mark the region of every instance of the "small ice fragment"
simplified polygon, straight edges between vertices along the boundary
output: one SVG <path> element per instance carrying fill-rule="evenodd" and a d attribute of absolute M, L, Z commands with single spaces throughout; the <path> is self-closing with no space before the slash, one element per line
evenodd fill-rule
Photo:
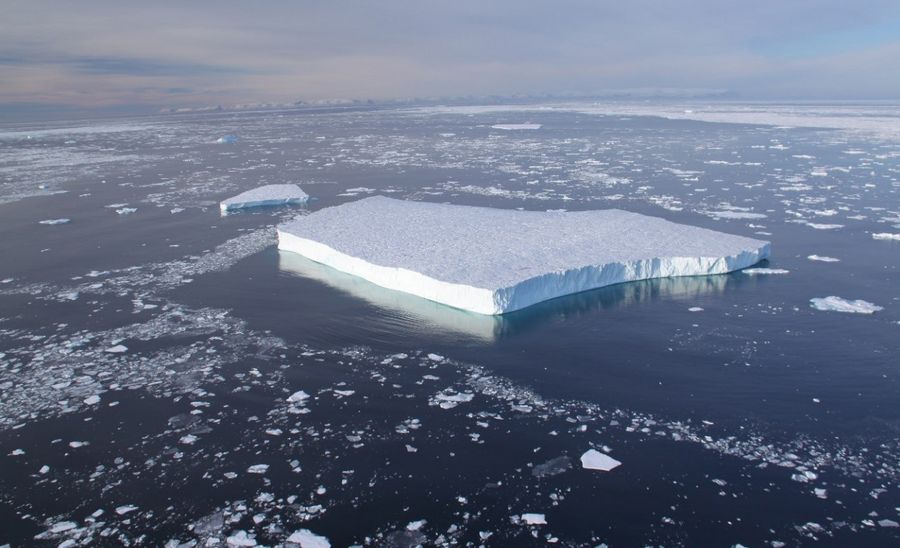
<path fill-rule="evenodd" d="M 822 256 L 813 254 L 808 256 L 807 258 L 812 261 L 827 262 L 838 262 L 841 260 L 839 259 L 827 256 Z"/>
<path fill-rule="evenodd" d="M 49 532 L 53 534 L 57 534 L 74 529 L 78 526 L 75 522 L 67 521 L 62 522 L 58 522 L 52 525 Z"/>
<path fill-rule="evenodd" d="M 251 465 L 247 470 L 248 473 L 259 474 L 263 474 L 267 472 L 269 465 L 265 464 L 257 464 L 255 465 Z"/>
<path fill-rule="evenodd" d="M 315 534 L 308 529 L 300 529 L 292 534 L 287 538 L 286 542 L 290 543 L 297 544 L 302 548 L 330 548 L 330 542 L 326 537 Z"/>
<path fill-rule="evenodd" d="M 127 215 L 133 213 L 137 211 L 137 208 L 125 207 L 123 208 L 117 209 L 116 212 L 119 215 Z"/>
<path fill-rule="evenodd" d="M 79 448 L 89 444 L 87 443 L 89 442 L 78 441 L 70 441 L 68 445 L 72 448 Z"/>
<path fill-rule="evenodd" d="M 900 241 L 900 234 L 890 233 L 873 233 L 872 238 L 876 240 L 893 241 Z"/>
<path fill-rule="evenodd" d="M 118 515 L 124 515 L 138 509 L 138 507 L 133 505 L 123 505 L 116 508 L 115 510 Z"/>
<path fill-rule="evenodd" d="M 237 530 L 234 534 L 227 537 L 226 542 L 228 546 L 239 547 L 253 547 L 258 545 L 255 539 L 249 536 L 247 532 L 243 530 Z"/>
<path fill-rule="evenodd" d="M 882 519 L 877 522 L 881 527 L 890 528 L 895 528 L 900 527 L 900 523 L 896 521 L 889 519 Z"/>
<path fill-rule="evenodd" d="M 296 392 L 287 398 L 287 401 L 293 403 L 299 403 L 304 402 L 310 397 L 305 391 L 301 390 Z"/>
<path fill-rule="evenodd" d="M 190 434 L 188 434 L 180 438 L 179 443 L 183 444 L 190 445 L 196 442 L 199 438 L 197 436 Z"/>
<path fill-rule="evenodd" d="M 99 395 L 93 395 L 86 398 L 83 400 L 86 405 L 94 405 L 100 402 L 100 398 L 101 399 Z"/>
<path fill-rule="evenodd" d="M 44 465 L 39 469 L 39 473 L 42 474 L 46 474 L 50 471 L 50 467 L 46 465 Z"/>
<path fill-rule="evenodd" d="M 10 455 L 15 456 L 20 456 L 25 454 L 25 451 L 19 448 L 15 449 L 10 453 Z"/>
<path fill-rule="evenodd" d="M 217 139 L 216 144 L 233 144 L 238 141 L 238 137 L 234 135 L 228 134 Z"/>
<path fill-rule="evenodd" d="M 605 471 L 609 471 L 621 465 L 622 463 L 603 453 L 601 453 L 593 449 L 590 449 L 581 456 L 581 462 L 584 469 Z"/>
<path fill-rule="evenodd" d="M 351 396 L 355 394 L 355 390 L 334 390 L 334 393 L 344 397 Z"/>
<path fill-rule="evenodd" d="M 787 274 L 791 271 L 785 269 L 769 268 L 750 268 L 740 271 L 746 274 L 752 275 L 761 274 Z"/>
<path fill-rule="evenodd" d="M 810 299 L 811 307 L 821 311 L 833 311 L 847 313 L 872 314 L 884 308 L 864 300 L 849 300 L 835 296 L 829 296 L 822 298 L 814 298 Z"/>
<path fill-rule="evenodd" d="M 66 224 L 71 222 L 71 220 L 67 218 L 61 218 L 57 219 L 51 219 L 39 221 L 39 224 L 46 225 L 53 225 Z"/>
<path fill-rule="evenodd" d="M 424 519 L 413 521 L 407 524 L 406 529 L 412 531 L 417 531 L 421 529 L 428 521 Z"/>
<path fill-rule="evenodd" d="M 512 123 L 508 124 L 499 124 L 491 125 L 492 129 L 497 129 L 509 131 L 516 130 L 536 130 L 541 128 L 543 126 L 541 124 L 529 123 Z"/>
<path fill-rule="evenodd" d="M 431 353 L 430 352 L 427 356 L 429 360 L 437 362 L 443 362 L 445 358 L 442 356 L 437 354 Z"/>
<path fill-rule="evenodd" d="M 691 307 L 687 310 L 690 312 L 699 312 L 705 310 L 701 307 Z"/>
<path fill-rule="evenodd" d="M 112 353 L 123 353 L 127 351 L 128 350 L 126 346 L 120 344 L 106 349 L 105 352 Z"/>
<path fill-rule="evenodd" d="M 521 520 L 528 525 L 544 525 L 547 523 L 544 514 L 532 513 L 525 513 L 521 515 Z"/>

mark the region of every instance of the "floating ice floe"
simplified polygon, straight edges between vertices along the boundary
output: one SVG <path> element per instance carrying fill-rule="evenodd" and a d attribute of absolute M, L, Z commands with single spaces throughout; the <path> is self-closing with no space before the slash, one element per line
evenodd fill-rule
<path fill-rule="evenodd" d="M 812 261 L 827 262 L 838 262 L 841 260 L 836 258 L 825 256 L 821 256 L 813 254 L 808 256 L 807 259 Z"/>
<path fill-rule="evenodd" d="M 66 224 L 71 222 L 71 219 L 65 218 L 61 218 L 57 219 L 51 219 L 39 221 L 39 224 L 46 225 L 53 225 Z"/>
<path fill-rule="evenodd" d="M 533 513 L 525 513 L 521 515 L 521 521 L 528 525 L 547 525 L 545 514 Z"/>
<path fill-rule="evenodd" d="M 216 144 L 234 144 L 239 140 L 237 136 L 229 134 L 223 136 L 216 140 Z"/>
<path fill-rule="evenodd" d="M 315 534 L 308 529 L 301 529 L 291 534 L 285 542 L 297 544 L 302 548 L 330 548 L 330 542 L 326 537 Z"/>
<path fill-rule="evenodd" d="M 309 196 L 297 184 L 276 184 L 262 186 L 242 193 L 219 203 L 222 212 L 252 207 L 286 205 L 304 203 L 308 200 Z"/>
<path fill-rule="evenodd" d="M 321 210 L 278 226 L 279 247 L 384 287 L 401 291 L 451 306 L 483 314 L 505 314 L 552 298 L 624 282 L 666 277 L 720 274 L 748 267 L 770 256 L 770 243 L 614 209 L 578 212 L 537 212 L 404 201 L 377 196 Z"/>
<path fill-rule="evenodd" d="M 787 274 L 791 271 L 785 269 L 769 268 L 750 268 L 742 270 L 743 273 L 752 275 L 763 274 Z"/>
<path fill-rule="evenodd" d="M 835 296 L 829 296 L 822 298 L 814 298 L 810 299 L 811 305 L 814 308 L 821 311 L 832 311 L 848 313 L 872 314 L 884 308 L 864 300 L 849 300 Z"/>
<path fill-rule="evenodd" d="M 605 454 L 593 449 L 590 449 L 581 456 L 581 461 L 583 469 L 606 471 L 610 471 L 622 464 L 621 462 Z"/>
<path fill-rule="evenodd" d="M 888 233 L 873 233 L 872 238 L 876 240 L 895 241 L 900 241 L 900 234 Z"/>
<path fill-rule="evenodd" d="M 497 129 L 510 131 L 515 130 L 536 130 L 541 128 L 543 126 L 540 124 L 528 123 L 516 123 L 512 124 L 499 124 L 491 125 L 492 129 Z"/>

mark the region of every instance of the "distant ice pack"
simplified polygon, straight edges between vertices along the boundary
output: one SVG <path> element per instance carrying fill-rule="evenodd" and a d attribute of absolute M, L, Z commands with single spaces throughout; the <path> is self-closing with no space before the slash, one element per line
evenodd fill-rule
<path fill-rule="evenodd" d="M 661 219 L 614 209 L 579 212 L 539 212 L 415 202 L 377 196 L 324 209 L 278 226 L 279 249 L 292 252 L 387 288 L 402 291 L 450 306 L 483 314 L 503 314 L 557 297 L 618 283 L 655 278 L 720 274 L 749 267 L 770 255 L 769 242 L 674 223 Z"/>
<path fill-rule="evenodd" d="M 220 207 L 222 212 L 254 207 L 283 205 L 303 203 L 307 201 L 309 197 L 297 184 L 276 184 L 262 186 L 242 193 L 221 202 Z"/>

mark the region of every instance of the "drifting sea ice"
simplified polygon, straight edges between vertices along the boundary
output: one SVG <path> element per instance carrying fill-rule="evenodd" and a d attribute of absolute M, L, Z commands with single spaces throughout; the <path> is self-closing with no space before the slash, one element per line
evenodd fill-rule
<path fill-rule="evenodd" d="M 749 268 L 741 271 L 745 274 L 751 275 L 762 274 L 787 274 L 791 271 L 785 269 L 769 268 Z"/>
<path fill-rule="evenodd" d="M 521 521 L 528 525 L 547 525 L 545 514 L 533 513 L 525 513 L 521 515 Z"/>
<path fill-rule="evenodd" d="M 876 240 L 895 241 L 900 241 L 900 234 L 888 233 L 873 233 L 872 238 Z"/>
<path fill-rule="evenodd" d="M 305 203 L 309 197 L 297 184 L 276 184 L 262 186 L 242 193 L 234 197 L 223 200 L 220 204 L 221 211 L 225 212 L 245 208 Z"/>
<path fill-rule="evenodd" d="M 832 311 L 848 313 L 872 314 L 884 308 L 864 300 L 849 300 L 835 296 L 829 296 L 822 298 L 814 298 L 810 299 L 811 305 L 814 308 L 821 311 Z"/>
<path fill-rule="evenodd" d="M 229 134 L 230 135 L 225 135 L 216 140 L 216 144 L 234 144 L 239 140 L 237 136 Z"/>
<path fill-rule="evenodd" d="M 583 469 L 606 471 L 610 471 L 622 464 L 621 462 L 605 454 L 593 449 L 590 449 L 581 456 L 581 461 Z"/>
<path fill-rule="evenodd" d="M 39 221 L 39 224 L 46 225 L 53 225 L 66 224 L 72 221 L 67 218 L 60 218 L 58 219 L 51 219 Z"/>
<path fill-rule="evenodd" d="M 516 124 L 496 124 L 492 126 L 491 125 L 492 129 L 497 129 L 510 131 L 515 130 L 536 130 L 541 128 L 543 126 L 540 124 L 526 123 L 518 123 Z"/>
<path fill-rule="evenodd" d="M 330 548 L 330 542 L 326 537 L 314 534 L 313 532 L 308 529 L 301 529 L 291 534 L 287 539 L 287 543 L 299 544 L 300 548 Z"/>
<path fill-rule="evenodd" d="M 576 212 L 544 212 L 511 210 L 405 201 L 378 196 L 320 210 L 278 226 L 279 247 L 390 289 L 400 290 L 437 302 L 483 314 L 505 314 L 552 298 L 624 282 L 666 277 L 722 274 L 750 266 L 769 256 L 770 243 L 614 209 Z"/>

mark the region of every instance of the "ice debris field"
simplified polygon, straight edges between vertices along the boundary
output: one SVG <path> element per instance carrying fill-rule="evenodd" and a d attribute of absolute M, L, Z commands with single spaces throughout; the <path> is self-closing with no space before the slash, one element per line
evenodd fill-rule
<path fill-rule="evenodd" d="M 770 243 L 614 209 L 578 212 L 535 212 L 414 202 L 376 196 L 313 213 L 278 226 L 279 248 L 369 280 L 380 286 L 410 293 L 430 300 L 482 314 L 503 314 L 554 298 L 619 283 L 665 277 L 721 274 L 751 266 L 769 256 Z"/>
<path fill-rule="evenodd" d="M 310 198 L 297 184 L 274 184 L 263 186 L 244 192 L 220 202 L 220 208 L 223 213 L 235 210 L 255 207 L 299 204 L 304 203 Z"/>

